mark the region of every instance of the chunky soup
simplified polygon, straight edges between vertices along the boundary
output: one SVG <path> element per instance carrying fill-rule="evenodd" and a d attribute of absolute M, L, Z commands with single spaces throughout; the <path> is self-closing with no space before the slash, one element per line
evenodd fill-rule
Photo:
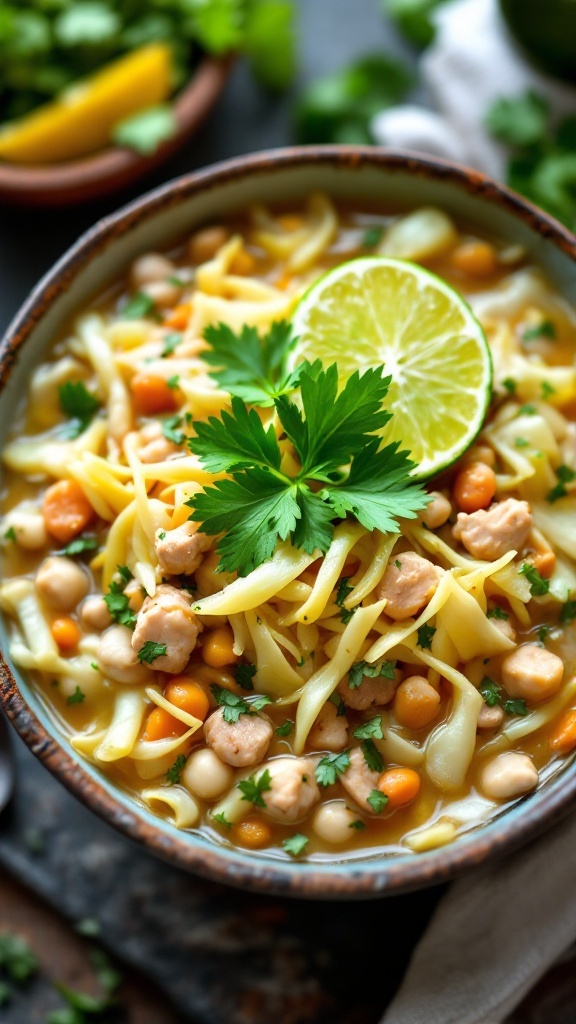
<path fill-rule="evenodd" d="M 198 229 L 167 254 L 143 253 L 122 282 L 74 320 L 35 370 L 4 452 L 1 606 L 8 622 L 11 660 L 30 676 L 53 720 L 77 753 L 178 829 L 201 829 L 215 841 L 286 857 L 327 857 L 426 850 L 447 844 L 529 794 L 563 766 L 576 745 L 576 647 L 572 622 L 576 614 L 576 315 L 519 248 L 479 236 L 436 209 L 397 215 L 337 208 L 321 194 L 304 205 L 280 212 L 254 207 L 241 219 Z M 377 529 L 352 494 L 352 476 L 378 474 L 380 435 L 395 406 L 387 368 L 354 355 L 360 372 L 335 384 L 327 360 L 304 362 L 289 325 L 295 308 L 312 284 L 333 267 L 366 256 L 415 261 L 467 299 L 486 333 L 494 368 L 480 433 L 425 482 L 396 444 L 385 450 L 397 481 L 385 528 Z M 422 346 L 421 376 L 432 399 L 440 445 L 452 368 L 427 370 L 431 341 Z M 417 438 L 421 407 L 413 397 L 405 427 Z M 352 336 L 332 357 L 346 363 L 358 340 Z"/>

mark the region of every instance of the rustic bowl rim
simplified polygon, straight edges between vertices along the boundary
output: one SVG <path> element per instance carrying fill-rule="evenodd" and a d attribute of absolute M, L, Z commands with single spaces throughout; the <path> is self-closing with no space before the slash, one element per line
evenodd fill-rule
<path fill-rule="evenodd" d="M 47 768 L 80 800 L 125 835 L 179 867 L 216 881 L 251 890 L 305 898 L 357 899 L 393 895 L 445 882 L 464 870 L 491 861 L 527 843 L 567 815 L 576 801 L 576 770 L 566 770 L 546 788 L 448 846 L 424 854 L 350 861 L 296 862 L 260 857 L 232 848 L 210 844 L 195 834 L 167 831 L 134 803 L 128 803 L 112 784 L 96 781 L 82 762 L 71 756 L 42 724 L 21 693 L 10 669 L 0 652 L 0 702 L 22 739 Z M 448 183 L 456 189 L 488 201 L 516 217 L 543 239 L 552 243 L 576 263 L 576 238 L 568 229 L 505 186 L 476 171 L 450 162 L 413 153 L 366 146 L 305 146 L 271 150 L 230 159 L 176 179 L 140 197 L 94 225 L 57 261 L 28 297 L 10 325 L 0 346 L 0 392 L 6 384 L 16 353 L 48 309 L 105 244 L 128 233 L 142 221 L 198 193 L 251 176 L 318 163 L 350 170 L 369 164 L 392 173 L 404 173 Z"/>

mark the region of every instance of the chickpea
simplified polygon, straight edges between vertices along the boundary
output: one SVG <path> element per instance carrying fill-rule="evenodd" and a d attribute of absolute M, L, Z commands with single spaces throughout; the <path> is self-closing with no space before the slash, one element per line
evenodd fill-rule
<path fill-rule="evenodd" d="M 87 594 L 90 586 L 88 574 L 72 560 L 63 556 L 52 556 L 44 560 L 36 575 L 36 587 L 41 597 L 53 608 L 59 611 L 72 611 Z"/>
<path fill-rule="evenodd" d="M 145 595 L 140 584 L 137 579 L 131 579 L 126 585 L 124 589 L 124 593 L 128 598 L 129 609 L 136 614 L 141 610 Z"/>
<path fill-rule="evenodd" d="M 472 240 L 461 244 L 453 251 L 450 257 L 451 264 L 457 269 L 471 277 L 484 278 L 492 276 L 496 271 L 498 264 L 496 249 L 490 243 L 478 240 Z"/>
<path fill-rule="evenodd" d="M 437 529 L 446 523 L 452 512 L 452 506 L 449 500 L 441 493 L 437 491 L 431 492 L 432 500 L 427 506 L 424 511 L 420 513 L 420 518 L 423 523 L 428 529 L 433 530 Z"/>
<path fill-rule="evenodd" d="M 5 518 L 4 523 L 4 532 L 9 529 L 13 529 L 19 546 L 27 550 L 39 550 L 48 543 L 48 536 L 43 516 L 38 512 L 18 510 Z"/>
<path fill-rule="evenodd" d="M 232 786 L 234 775 L 232 768 L 221 760 L 212 750 L 203 748 L 195 751 L 189 756 L 181 776 L 181 781 L 192 794 L 206 800 L 217 799 Z"/>
<path fill-rule="evenodd" d="M 153 301 L 156 307 L 163 308 L 172 308 L 178 301 L 181 294 L 181 287 L 169 280 L 162 280 L 160 281 L 153 281 L 143 286 L 141 290 L 144 293 Z"/>
<path fill-rule="evenodd" d="M 477 729 L 482 730 L 492 730 L 500 727 L 505 719 L 505 713 L 502 707 L 495 705 L 491 707 L 483 703 L 478 716 L 477 725 Z"/>
<path fill-rule="evenodd" d="M 498 800 L 509 800 L 523 795 L 535 789 L 538 783 L 538 772 L 532 761 L 527 755 L 515 752 L 507 752 L 497 756 L 484 766 L 481 776 L 481 787 L 484 793 L 489 799 Z"/>
<path fill-rule="evenodd" d="M 453 488 L 454 499 L 460 510 L 466 513 L 472 513 L 489 506 L 496 492 L 496 477 L 494 471 L 483 462 L 473 462 L 460 471 L 455 480 Z"/>
<path fill-rule="evenodd" d="M 128 627 L 121 625 L 114 625 L 103 634 L 98 647 L 97 658 L 102 674 L 117 682 L 125 684 L 141 684 L 150 682 L 150 674 L 146 666 L 138 661 L 137 655 L 132 646 L 132 632 Z"/>
<path fill-rule="evenodd" d="M 353 833 L 352 824 L 358 819 L 358 815 L 349 809 L 343 800 L 333 800 L 318 807 L 312 819 L 312 826 L 317 836 L 329 844 L 342 844 L 351 839 Z"/>
<path fill-rule="evenodd" d="M 130 274 L 130 280 L 133 287 L 137 289 L 142 289 L 147 285 L 158 282 L 162 282 L 171 276 L 175 274 L 176 270 L 174 263 L 170 260 L 161 254 L 152 252 L 144 255 L 135 260 L 132 266 Z"/>
<path fill-rule="evenodd" d="M 112 624 L 112 619 L 106 603 L 102 596 L 91 596 L 84 601 L 80 609 L 80 616 L 85 627 L 101 632 Z"/>
<path fill-rule="evenodd" d="M 492 620 L 492 624 L 506 637 L 516 644 L 517 636 L 516 630 L 512 623 L 509 619 L 498 619 L 496 618 Z"/>
<path fill-rule="evenodd" d="M 512 698 L 521 698 L 532 703 L 536 703 L 548 699 L 558 691 L 562 683 L 564 671 L 563 662 L 558 656 L 532 642 L 518 647 L 503 659 L 501 669 L 502 683 Z"/>
<path fill-rule="evenodd" d="M 201 264 L 208 261 L 213 258 L 217 251 L 228 241 L 229 235 L 229 231 L 222 226 L 212 226 L 203 229 L 195 233 L 191 238 L 188 244 L 188 253 L 192 261 L 196 264 Z"/>
<path fill-rule="evenodd" d="M 484 463 L 491 468 L 494 468 L 496 461 L 496 456 L 494 450 L 487 444 L 481 443 L 477 443 L 468 450 L 460 461 L 462 466 L 468 465 L 475 462 L 480 462 Z"/>
<path fill-rule="evenodd" d="M 394 713 L 399 723 L 411 729 L 417 729 L 422 728 L 431 723 L 437 715 L 440 703 L 440 695 L 424 676 L 414 675 L 404 680 L 400 685 L 396 693 L 394 703 Z"/>

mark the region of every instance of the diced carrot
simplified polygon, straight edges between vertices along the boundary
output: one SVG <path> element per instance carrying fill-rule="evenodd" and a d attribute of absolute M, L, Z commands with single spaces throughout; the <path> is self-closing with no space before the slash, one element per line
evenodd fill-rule
<path fill-rule="evenodd" d="M 420 775 L 412 769 L 404 767 L 390 768 L 382 774 L 378 783 L 378 789 L 388 797 L 388 808 L 395 809 L 402 807 L 413 801 L 418 795 L 421 785 Z"/>
<path fill-rule="evenodd" d="M 560 755 L 564 755 L 572 751 L 576 746 L 576 709 L 571 709 L 564 713 L 556 723 L 550 734 L 549 743 L 551 750 Z"/>
<path fill-rule="evenodd" d="M 175 306 L 166 316 L 164 320 L 164 325 L 175 330 L 183 331 L 187 328 L 191 313 L 192 308 L 191 303 L 183 303 Z"/>
<path fill-rule="evenodd" d="M 555 568 L 556 558 L 554 553 L 551 549 L 546 551 L 538 551 L 531 553 L 527 556 L 526 561 L 533 565 L 538 571 L 543 578 L 551 578 Z"/>
<path fill-rule="evenodd" d="M 76 647 L 81 637 L 81 631 L 75 620 L 69 617 L 62 617 L 54 620 L 51 626 L 51 632 L 54 640 L 62 650 L 67 650 Z"/>
<path fill-rule="evenodd" d="M 490 243 L 481 241 L 471 241 L 463 243 L 452 252 L 450 259 L 453 267 L 470 276 L 483 278 L 488 277 L 495 273 L 498 265 L 496 250 Z"/>
<path fill-rule="evenodd" d="M 234 636 L 232 629 L 228 626 L 220 626 L 208 632 L 205 636 L 202 648 L 202 657 L 205 663 L 210 666 L 216 668 L 220 668 L 238 662 L 238 656 L 233 652 Z"/>
<path fill-rule="evenodd" d="M 238 275 L 247 276 L 254 273 L 256 262 L 255 258 L 246 249 L 241 248 L 234 257 L 230 266 L 230 273 Z"/>
<path fill-rule="evenodd" d="M 494 471 L 483 462 L 475 462 L 467 466 L 459 472 L 454 483 L 453 492 L 454 498 L 460 510 L 466 513 L 472 513 L 488 507 L 496 492 L 496 477 Z"/>
<path fill-rule="evenodd" d="M 181 675 L 170 680 L 164 692 L 164 696 L 172 704 L 196 718 L 201 720 L 205 720 L 210 704 L 209 699 L 205 691 L 191 676 Z"/>
<path fill-rule="evenodd" d="M 273 283 L 276 288 L 280 290 L 287 290 L 293 280 L 293 276 L 289 272 L 285 271 L 278 276 L 278 277 L 274 279 Z"/>
<path fill-rule="evenodd" d="M 94 511 L 79 484 L 73 480 L 61 480 L 49 487 L 46 491 L 43 498 L 42 511 L 46 527 L 49 533 L 61 543 L 67 544 L 78 534 L 82 532 L 94 517 Z"/>
<path fill-rule="evenodd" d="M 160 376 L 142 371 L 135 374 L 130 383 L 131 391 L 139 411 L 145 415 L 155 415 L 163 412 L 174 411 L 178 408 L 177 398 L 173 389 L 169 388 L 165 379 Z"/>
<path fill-rule="evenodd" d="M 156 706 L 148 716 L 146 723 L 144 735 L 144 739 L 151 741 L 167 738 L 180 736 L 187 731 L 188 726 L 162 708 Z"/>
<path fill-rule="evenodd" d="M 243 845 L 249 848 L 254 849 L 261 848 L 269 844 L 271 837 L 271 830 L 268 824 L 258 817 L 250 817 L 234 826 L 233 833 L 236 840 Z"/>

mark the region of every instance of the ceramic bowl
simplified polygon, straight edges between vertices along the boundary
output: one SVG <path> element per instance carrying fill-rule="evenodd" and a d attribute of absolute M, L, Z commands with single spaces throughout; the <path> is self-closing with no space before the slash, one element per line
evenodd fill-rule
<path fill-rule="evenodd" d="M 150 155 L 142 155 L 130 149 L 114 146 L 85 157 L 56 164 L 34 165 L 22 165 L 0 162 L 0 200 L 23 205 L 49 207 L 74 205 L 119 191 L 149 173 L 168 159 L 194 134 L 213 107 L 225 86 L 232 64 L 232 58 L 220 59 L 205 57 L 198 65 L 189 81 L 174 101 L 176 132 Z"/>
<path fill-rule="evenodd" d="M 432 204 L 441 206 L 461 221 L 523 246 L 563 293 L 576 304 L 576 238 L 563 227 L 502 186 L 477 173 L 444 162 L 367 147 L 310 147 L 274 151 L 232 160 L 179 179 L 147 195 L 100 222 L 73 247 L 41 281 L 12 323 L 0 349 L 0 444 L 4 443 L 30 369 L 73 313 L 81 309 L 124 271 L 139 253 L 164 247 L 199 225 L 227 217 L 255 201 L 270 203 L 299 200 L 319 188 L 337 199 L 396 208 Z M 291 862 L 269 855 L 232 849 L 195 833 L 180 832 L 136 803 L 95 768 L 78 757 L 46 713 L 30 680 L 8 661 L 5 627 L 0 625 L 0 643 L 5 653 L 1 666 L 0 696 L 9 718 L 32 751 L 82 801 L 111 824 L 150 850 L 187 870 L 240 887 L 311 898 L 355 898 L 386 895 L 442 882 L 462 871 L 512 851 L 559 820 L 576 803 L 576 771 L 570 766 L 532 796 L 501 812 L 494 820 L 458 838 L 455 844 L 420 855 L 408 853 L 385 858 L 367 855 L 351 859 L 329 859 Z"/>

